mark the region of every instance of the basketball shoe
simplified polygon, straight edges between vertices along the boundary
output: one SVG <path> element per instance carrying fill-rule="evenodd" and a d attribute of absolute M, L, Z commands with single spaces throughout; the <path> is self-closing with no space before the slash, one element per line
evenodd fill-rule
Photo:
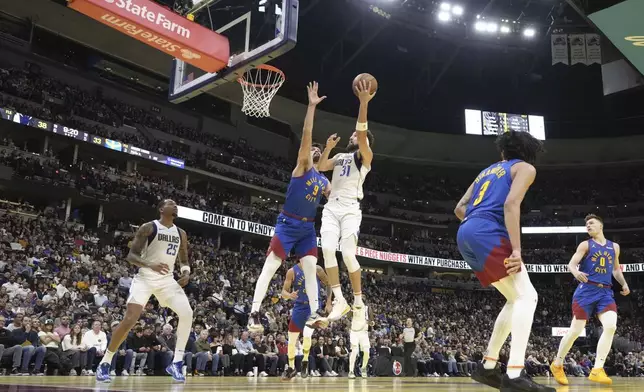
<path fill-rule="evenodd" d="M 613 380 L 609 378 L 605 372 L 606 371 L 602 368 L 593 368 L 588 378 L 589 380 L 590 381 L 599 383 L 607 385 L 611 385 Z"/>
<path fill-rule="evenodd" d="M 569 382 L 566 376 L 563 366 L 556 366 L 553 362 L 550 366 L 550 370 L 553 376 L 557 382 L 561 385 L 569 385 Z"/>

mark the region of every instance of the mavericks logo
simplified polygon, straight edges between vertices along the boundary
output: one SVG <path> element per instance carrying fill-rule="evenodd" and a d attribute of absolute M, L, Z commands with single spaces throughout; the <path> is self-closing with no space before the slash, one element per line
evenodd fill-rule
<path fill-rule="evenodd" d="M 393 362 L 392 370 L 394 375 L 397 376 L 401 375 L 402 371 L 402 365 L 399 361 L 395 360 Z"/>

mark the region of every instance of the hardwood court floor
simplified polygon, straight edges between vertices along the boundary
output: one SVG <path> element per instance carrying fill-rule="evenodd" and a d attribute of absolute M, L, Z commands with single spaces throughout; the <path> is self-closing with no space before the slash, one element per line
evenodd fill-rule
<path fill-rule="evenodd" d="M 168 377 L 116 377 L 112 384 L 97 384 L 93 377 L 35 377 L 0 377 L 0 392 L 58 392 L 69 391 L 78 392 L 82 391 L 149 392 L 222 392 L 226 391 L 243 392 L 262 392 L 266 391 L 293 392 L 430 392 L 491 392 L 495 390 L 476 383 L 467 378 L 374 378 L 349 380 L 345 378 L 323 378 L 295 379 L 289 382 L 283 382 L 277 378 L 268 378 L 252 379 L 237 377 L 215 378 L 211 377 L 201 378 L 189 378 L 186 384 L 173 384 Z M 644 378 L 626 379 L 614 378 L 614 384 L 610 387 L 593 384 L 582 378 L 571 378 L 572 386 L 560 387 L 551 379 L 538 380 L 557 388 L 557 392 L 644 392 Z"/>

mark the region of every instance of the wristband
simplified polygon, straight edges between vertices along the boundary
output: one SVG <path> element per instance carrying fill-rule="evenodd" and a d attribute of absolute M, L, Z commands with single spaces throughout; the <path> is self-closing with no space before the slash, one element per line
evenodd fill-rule
<path fill-rule="evenodd" d="M 189 266 L 182 266 L 180 270 L 182 274 L 185 274 L 187 271 L 188 275 L 191 271 L 191 270 Z"/>
<path fill-rule="evenodd" d="M 364 122 L 364 123 L 357 122 L 356 125 L 356 131 L 360 131 L 363 132 L 368 130 L 368 122 Z"/>

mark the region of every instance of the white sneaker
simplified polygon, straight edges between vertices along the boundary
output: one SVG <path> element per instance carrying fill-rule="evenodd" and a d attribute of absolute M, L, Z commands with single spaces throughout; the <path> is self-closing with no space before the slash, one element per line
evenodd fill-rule
<path fill-rule="evenodd" d="M 246 376 L 249 377 L 254 377 L 254 373 L 251 371 L 249 371 Z"/>
<path fill-rule="evenodd" d="M 330 321 L 336 321 L 346 315 L 350 310 L 351 312 L 351 307 L 347 303 L 345 299 L 341 299 L 336 302 L 333 306 L 332 310 L 327 318 Z"/>
<path fill-rule="evenodd" d="M 311 375 L 314 377 L 321 377 L 321 373 L 320 375 L 319 371 L 315 370 L 314 372 L 311 372 Z"/>
<path fill-rule="evenodd" d="M 142 369 L 138 368 L 140 369 L 137 369 L 135 373 L 134 372 L 135 376 L 142 376 L 143 374 Z"/>
<path fill-rule="evenodd" d="M 338 372 L 337 374 L 336 372 L 332 370 L 331 372 L 331 376 L 333 377 L 337 377 L 338 376 Z"/>
<path fill-rule="evenodd" d="M 361 368 L 361 374 L 362 378 L 368 378 L 368 374 L 366 366 L 365 368 Z"/>
<path fill-rule="evenodd" d="M 82 369 L 81 372 L 81 376 L 87 376 L 87 371 L 86 369 Z"/>
<path fill-rule="evenodd" d="M 116 373 L 115 370 L 111 370 L 110 375 L 110 376 L 115 377 L 116 377 Z"/>
<path fill-rule="evenodd" d="M 296 377 L 302 378 L 301 377 L 301 372 L 297 372 Z"/>
<path fill-rule="evenodd" d="M 129 374 L 127 370 L 123 370 L 121 373 L 121 377 L 122 376 L 126 377 L 130 375 Z"/>
<path fill-rule="evenodd" d="M 348 378 L 351 379 L 355 379 L 356 377 L 354 373 L 352 372 L 351 371 L 348 375 Z"/>
<path fill-rule="evenodd" d="M 262 371 L 259 375 L 259 377 L 268 377 L 268 374 L 264 371 Z"/>
<path fill-rule="evenodd" d="M 71 369 L 70 372 L 70 374 L 68 375 L 73 376 L 77 376 L 77 373 L 75 369 Z"/>
<path fill-rule="evenodd" d="M 89 376 L 95 376 L 95 372 L 94 374 L 93 370 L 88 370 L 86 375 Z"/>
<path fill-rule="evenodd" d="M 444 372 L 443 377 L 449 377 L 449 376 L 446 372 L 445 374 Z"/>

